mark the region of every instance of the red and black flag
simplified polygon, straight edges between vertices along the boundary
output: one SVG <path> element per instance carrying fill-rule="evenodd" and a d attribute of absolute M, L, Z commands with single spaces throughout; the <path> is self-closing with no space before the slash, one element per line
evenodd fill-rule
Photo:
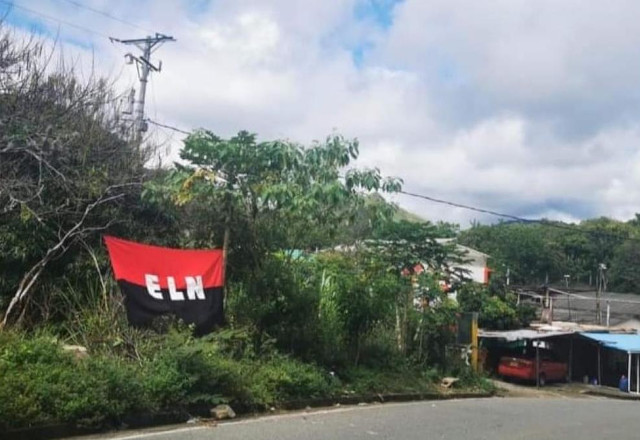
<path fill-rule="evenodd" d="M 133 325 L 141 326 L 147 324 L 154 318 L 163 314 L 173 313 L 187 323 L 195 324 L 197 333 L 202 334 L 210 332 L 215 326 L 222 324 L 224 319 L 223 310 L 224 263 L 222 250 L 182 250 L 142 244 L 107 236 L 105 240 L 116 279 L 125 296 L 125 303 L 129 322 Z"/>

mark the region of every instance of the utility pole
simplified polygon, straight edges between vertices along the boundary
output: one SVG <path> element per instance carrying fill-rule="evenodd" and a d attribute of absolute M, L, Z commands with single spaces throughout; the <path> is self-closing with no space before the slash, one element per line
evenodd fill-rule
<path fill-rule="evenodd" d="M 146 95 L 146 89 L 150 72 L 160 72 L 162 67 L 161 60 L 156 67 L 151 61 L 151 54 L 166 42 L 172 42 L 176 41 L 173 37 L 158 33 L 154 36 L 149 36 L 145 38 L 123 40 L 115 38 L 110 38 L 111 41 L 123 44 L 136 46 L 142 53 L 139 57 L 129 53 L 125 54 L 126 64 L 136 64 L 140 85 L 137 98 L 134 103 L 133 127 L 134 131 L 133 137 L 136 144 L 140 145 L 143 133 L 147 131 L 147 124 L 144 117 L 144 110 Z"/>
<path fill-rule="evenodd" d="M 602 324 L 601 307 L 600 300 L 602 295 L 606 289 L 606 280 L 605 276 L 606 266 L 604 263 L 600 263 L 598 267 L 597 279 L 596 302 L 596 324 Z"/>

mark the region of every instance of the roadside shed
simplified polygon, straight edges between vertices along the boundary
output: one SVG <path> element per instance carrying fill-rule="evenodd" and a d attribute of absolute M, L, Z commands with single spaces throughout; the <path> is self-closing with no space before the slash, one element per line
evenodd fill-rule
<path fill-rule="evenodd" d="M 540 361 L 540 348 L 547 349 L 557 354 L 560 359 L 568 364 L 569 374 L 571 375 L 573 360 L 573 337 L 574 331 L 545 331 L 533 329 L 517 329 L 519 330 L 501 331 L 495 331 L 479 330 L 478 337 L 480 341 L 480 348 L 486 350 L 486 367 L 490 370 L 496 370 L 499 361 L 502 356 L 509 355 L 515 350 L 523 349 L 527 348 L 535 350 L 536 358 L 536 367 L 537 369 Z"/>
<path fill-rule="evenodd" d="M 608 355 L 605 361 L 605 370 L 619 373 L 621 370 L 626 372 L 628 383 L 627 391 L 630 392 L 634 388 L 631 381 L 635 381 L 635 393 L 640 395 L 640 335 L 636 334 L 620 334 L 588 332 L 580 332 L 579 335 L 587 339 L 596 343 L 598 347 L 597 365 L 599 377 L 602 373 L 602 351 L 607 351 Z M 623 370 L 620 360 L 626 360 L 626 368 Z M 603 383 L 600 377 L 600 383 Z M 631 376 L 634 371 L 635 375 Z"/>

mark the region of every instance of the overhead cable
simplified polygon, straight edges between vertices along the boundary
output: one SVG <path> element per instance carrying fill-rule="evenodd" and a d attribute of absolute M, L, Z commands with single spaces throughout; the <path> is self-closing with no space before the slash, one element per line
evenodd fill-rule
<path fill-rule="evenodd" d="M 110 19 L 121 23 L 150 34 L 156 33 L 147 29 L 136 24 L 120 18 L 104 11 L 85 5 L 75 0 L 63 0 L 77 7 L 93 12 L 93 13 L 101 15 Z"/>
<path fill-rule="evenodd" d="M 147 118 L 146 120 L 147 122 L 157 126 L 175 131 L 183 134 L 188 135 L 192 134 L 192 133 L 173 126 L 167 125 Z"/>
<path fill-rule="evenodd" d="M 69 21 L 63 20 L 30 8 L 23 6 L 7 0 L 0 0 L 0 3 L 7 5 L 11 8 L 15 8 L 20 9 L 28 13 L 37 15 L 51 21 L 56 22 L 61 25 L 69 26 L 83 31 L 89 33 L 99 36 L 103 38 L 109 38 L 109 36 L 83 26 L 74 23 Z"/>
<path fill-rule="evenodd" d="M 635 241 L 640 242 L 640 238 L 630 237 L 627 235 L 623 236 L 606 232 L 582 229 L 562 223 L 551 221 L 547 219 L 535 219 L 525 218 L 511 214 L 503 213 L 487 209 L 459 203 L 437 198 L 427 195 L 400 190 L 399 193 L 412 197 L 421 199 L 440 204 L 481 213 L 487 214 L 501 218 L 507 219 L 521 223 L 526 223 L 538 224 L 546 226 L 599 237 L 604 237 L 627 241 Z"/>

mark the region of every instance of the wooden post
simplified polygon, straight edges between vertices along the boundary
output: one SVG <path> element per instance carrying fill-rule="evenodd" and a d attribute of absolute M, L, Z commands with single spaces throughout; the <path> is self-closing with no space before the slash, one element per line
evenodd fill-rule
<path fill-rule="evenodd" d="M 541 341 L 537 340 L 535 341 L 536 345 L 536 387 L 539 388 L 540 386 L 540 363 L 539 348 L 540 342 Z"/>
<path fill-rule="evenodd" d="M 640 353 L 636 353 L 636 394 L 640 394 Z"/>
<path fill-rule="evenodd" d="M 225 227 L 223 238 L 223 279 L 224 283 L 223 288 L 223 298 L 224 304 L 228 306 L 229 299 L 228 294 L 227 272 L 228 258 L 228 251 L 230 235 L 230 228 L 228 224 Z"/>
<path fill-rule="evenodd" d="M 545 285 L 545 296 L 544 307 L 549 307 L 549 289 L 548 285 Z M 545 284 L 548 284 L 548 280 L 547 278 L 547 283 Z"/>
<path fill-rule="evenodd" d="M 627 375 L 628 382 L 627 387 L 627 391 L 630 392 L 631 382 L 631 361 L 632 363 L 631 357 L 631 353 L 628 353 L 628 377 Z"/>
<path fill-rule="evenodd" d="M 601 380 L 601 348 L 599 343 L 598 345 L 598 368 L 597 372 L 598 376 L 598 385 L 600 386 L 602 385 Z"/>
<path fill-rule="evenodd" d="M 230 226 L 232 214 L 231 211 L 232 207 L 231 203 L 230 190 L 231 189 L 227 188 L 224 197 L 224 208 L 225 212 L 223 242 L 223 279 L 224 283 L 223 288 L 223 305 L 228 307 L 229 301 L 229 296 L 227 279 L 228 265 L 228 253 L 230 238 Z"/>
<path fill-rule="evenodd" d="M 572 375 L 573 369 L 573 335 L 571 335 L 570 340 L 569 360 L 568 371 L 569 369 L 568 378 L 568 382 L 572 382 L 573 373 Z"/>
<path fill-rule="evenodd" d="M 479 348 L 478 341 L 478 313 L 473 311 L 471 319 L 471 365 L 474 371 L 478 372 L 478 352 Z"/>

